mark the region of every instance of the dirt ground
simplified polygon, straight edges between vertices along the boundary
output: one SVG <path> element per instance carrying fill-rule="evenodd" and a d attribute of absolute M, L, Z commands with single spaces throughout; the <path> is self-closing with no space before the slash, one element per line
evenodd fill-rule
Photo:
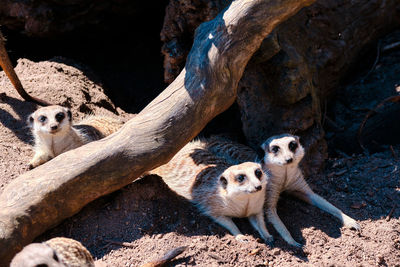
<path fill-rule="evenodd" d="M 277 211 L 295 239 L 305 245 L 304 250 L 294 249 L 286 244 L 269 223 L 267 227 L 276 239 L 273 248 L 262 242 L 246 220 L 236 219 L 238 226 L 250 238 L 247 243 L 238 242 L 227 231 L 200 214 L 190 203 L 171 192 L 158 177 L 145 177 L 110 195 L 94 201 L 77 214 L 37 238 L 38 242 L 59 236 L 70 237 L 83 243 L 95 258 L 97 263 L 103 263 L 109 266 L 139 266 L 160 256 L 170 249 L 180 246 L 188 246 L 187 250 L 172 262 L 171 266 L 373 266 L 400 266 L 400 145 L 394 145 L 373 154 L 355 154 L 348 156 L 343 152 L 341 157 L 327 159 L 325 171 L 318 176 L 308 178 L 311 187 L 319 194 L 359 222 L 362 229 L 361 233 L 341 227 L 341 223 L 329 215 L 313 207 L 289 197 L 281 197 Z M 31 94 L 54 103 L 61 103 L 72 108 L 74 119 L 82 118 L 85 113 L 106 114 L 127 119 L 131 115 L 113 105 L 102 89 L 102 84 L 88 68 L 60 57 L 44 62 L 35 63 L 26 59 L 19 60 L 16 70 L 25 86 Z M 9 182 L 28 170 L 27 164 L 32 154 L 32 138 L 26 125 L 27 116 L 36 109 L 35 105 L 22 101 L 1 71 L 0 81 L 0 193 Z M 398 80 L 400 74 L 399 53 L 393 53 L 397 58 L 390 69 Z M 379 86 L 380 80 L 372 73 L 368 82 Z M 392 84 L 386 80 L 385 85 L 394 90 L 396 81 L 392 78 Z"/>

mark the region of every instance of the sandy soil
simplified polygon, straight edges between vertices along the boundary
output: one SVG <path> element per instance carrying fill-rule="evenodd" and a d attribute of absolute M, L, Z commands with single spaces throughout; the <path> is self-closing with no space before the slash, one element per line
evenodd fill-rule
<path fill-rule="evenodd" d="M 94 201 L 76 215 L 38 237 L 36 242 L 59 236 L 74 238 L 86 246 L 98 262 L 111 266 L 137 266 L 154 259 L 175 247 L 186 245 L 188 249 L 173 262 L 171 266 L 368 266 L 376 265 L 387 266 L 400 266 L 400 160 L 400 145 L 367 156 L 363 154 L 328 159 L 324 173 L 307 179 L 316 192 L 357 220 L 363 229 L 360 233 L 342 227 L 336 219 L 314 207 L 285 196 L 279 202 L 278 213 L 295 239 L 305 245 L 304 250 L 294 249 L 284 242 L 270 224 L 266 225 L 276 240 L 273 247 L 264 244 L 246 220 L 236 220 L 240 229 L 249 236 L 249 243 L 237 242 L 227 231 L 200 214 L 190 203 L 171 192 L 158 177 L 145 177 L 110 195 Z M 74 62 L 60 58 L 56 58 L 50 61 L 35 63 L 25 59 L 20 60 L 16 69 L 23 83 L 31 94 L 55 103 L 62 103 L 72 108 L 75 120 L 83 117 L 85 113 L 107 114 L 127 119 L 130 115 L 113 105 L 104 93 L 100 82 L 89 69 Z M 0 72 L 0 192 L 4 190 L 5 185 L 27 170 L 27 164 L 32 154 L 32 140 L 25 122 L 28 115 L 36 109 L 35 105 L 23 101 L 16 94 L 4 74 Z"/>

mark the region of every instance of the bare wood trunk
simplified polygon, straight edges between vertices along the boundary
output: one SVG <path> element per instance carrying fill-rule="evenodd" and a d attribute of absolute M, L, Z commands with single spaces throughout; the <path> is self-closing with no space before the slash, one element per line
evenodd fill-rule
<path fill-rule="evenodd" d="M 228 108 L 235 100 L 238 83 L 249 59 L 259 47 L 262 41 L 278 24 L 294 14 L 303 7 L 316 0 L 236 0 L 213 20 L 202 24 L 196 31 L 195 42 L 187 60 L 186 67 L 174 81 L 138 115 L 129 121 L 116 133 L 104 139 L 65 153 L 39 167 L 20 176 L 6 187 L 0 197 L 0 262 L 5 265 L 9 262 L 14 254 L 40 234 L 81 210 L 85 205 L 99 197 L 117 190 L 133 181 L 144 172 L 167 162 L 175 153 L 200 132 L 211 119 Z"/>
<path fill-rule="evenodd" d="M 31 96 L 26 92 L 21 83 L 14 69 L 10 60 L 4 44 L 5 40 L 1 32 L 0 33 L 0 66 L 4 71 L 19 94 L 24 100 L 38 104 L 44 106 L 48 106 L 49 104 L 47 102 Z"/>

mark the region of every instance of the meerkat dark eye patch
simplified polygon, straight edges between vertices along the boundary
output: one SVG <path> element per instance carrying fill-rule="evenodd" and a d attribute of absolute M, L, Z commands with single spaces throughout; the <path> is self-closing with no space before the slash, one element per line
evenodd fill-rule
<path fill-rule="evenodd" d="M 226 189 L 228 182 L 226 178 L 222 176 L 220 177 L 220 181 L 224 189 Z"/>
<path fill-rule="evenodd" d="M 246 177 L 246 176 L 242 174 L 237 176 L 236 175 L 236 180 L 240 183 L 244 181 Z"/>
<path fill-rule="evenodd" d="M 263 174 L 261 170 L 260 169 L 256 169 L 255 171 L 255 175 L 258 179 L 262 179 L 261 178 Z"/>
<path fill-rule="evenodd" d="M 272 146 L 270 150 L 274 153 L 277 153 L 279 150 L 280 149 L 279 146 Z"/>
<path fill-rule="evenodd" d="M 43 123 L 44 122 L 47 120 L 47 117 L 42 115 L 40 116 L 39 116 L 38 120 Z"/>
<path fill-rule="evenodd" d="M 297 150 L 298 145 L 296 141 L 291 141 L 288 146 L 290 151 L 295 152 L 296 148 Z"/>
<path fill-rule="evenodd" d="M 55 117 L 55 118 L 57 122 L 61 122 L 65 117 L 65 114 L 62 112 L 60 112 L 56 114 Z"/>

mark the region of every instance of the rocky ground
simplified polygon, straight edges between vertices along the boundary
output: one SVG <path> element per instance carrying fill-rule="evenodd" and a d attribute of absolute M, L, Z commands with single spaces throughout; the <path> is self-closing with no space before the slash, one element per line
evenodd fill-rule
<path fill-rule="evenodd" d="M 180 246 L 188 246 L 187 250 L 174 261 L 171 266 L 361 266 L 400 266 L 400 145 L 386 145 L 376 152 L 354 154 L 335 151 L 327 161 L 325 171 L 318 176 L 308 177 L 311 188 L 360 223 L 362 231 L 358 232 L 343 228 L 335 218 L 313 207 L 289 197 L 283 196 L 279 203 L 278 213 L 295 239 L 305 245 L 304 250 L 294 249 L 284 242 L 269 223 L 267 227 L 276 239 L 273 247 L 264 244 L 246 220 L 236 219 L 239 228 L 250 237 L 247 243 L 237 242 L 227 231 L 200 214 L 192 205 L 169 190 L 158 177 L 145 177 L 110 195 L 97 200 L 85 207 L 81 212 L 40 236 L 36 241 L 41 241 L 58 236 L 74 238 L 86 246 L 98 262 L 111 266 L 138 266 L 162 255 L 170 249 Z M 70 107 L 76 120 L 88 113 L 103 113 L 128 119 L 130 115 L 114 105 L 104 93 L 101 81 L 87 68 L 75 62 L 61 58 L 55 58 L 47 61 L 35 63 L 26 59 L 19 60 L 16 70 L 26 88 L 31 94 L 54 103 L 60 103 Z M 32 154 L 32 138 L 25 123 L 28 115 L 36 109 L 35 105 L 23 101 L 16 94 L 4 74 L 0 74 L 0 193 L 9 182 L 28 170 L 27 164 Z M 394 93 L 400 75 L 399 52 L 392 52 L 392 61 L 382 61 L 391 64 L 385 68 L 379 65 L 364 83 L 383 86 Z M 383 70 L 387 73 L 385 83 L 375 74 Z M 358 90 L 357 83 L 345 88 L 347 91 Z M 336 134 L 328 131 L 330 138 Z"/>

